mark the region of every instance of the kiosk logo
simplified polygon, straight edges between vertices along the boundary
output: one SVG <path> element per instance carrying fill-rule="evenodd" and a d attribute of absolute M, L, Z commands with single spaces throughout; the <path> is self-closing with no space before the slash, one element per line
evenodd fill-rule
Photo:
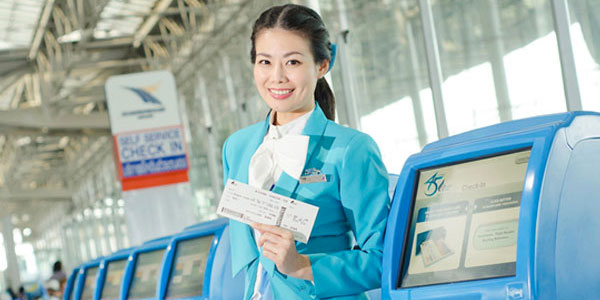
<path fill-rule="evenodd" d="M 426 189 L 423 193 L 427 196 L 433 196 L 441 189 L 445 182 L 444 175 L 439 175 L 438 177 L 438 172 L 435 172 L 431 177 L 427 179 L 424 184 L 428 187 Z"/>

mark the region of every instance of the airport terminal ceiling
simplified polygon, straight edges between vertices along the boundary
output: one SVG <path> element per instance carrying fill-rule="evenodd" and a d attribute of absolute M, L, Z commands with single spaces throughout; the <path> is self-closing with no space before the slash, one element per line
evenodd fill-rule
<path fill-rule="evenodd" d="M 48 211 L 60 217 L 93 205 L 93 198 L 107 198 L 99 191 L 108 186 L 118 189 L 113 169 L 105 167 L 105 161 L 111 159 L 110 131 L 104 92 L 105 81 L 112 75 L 153 70 L 168 69 L 175 75 L 182 104 L 191 109 L 200 110 L 195 87 L 198 83 L 198 73 L 228 81 L 222 70 L 223 61 L 228 60 L 233 83 L 251 81 L 251 67 L 248 57 L 250 24 L 263 8 L 283 1 L 231 0 L 7 0 L 0 2 L 0 212 L 12 216 L 16 227 L 33 229 L 32 240 L 48 226 Z M 393 28 L 420 25 L 418 1 L 373 0 L 349 1 L 320 1 L 321 12 L 334 37 L 342 35 L 357 42 L 366 60 L 379 57 L 386 61 L 363 61 L 359 63 L 369 66 L 364 75 L 370 85 L 406 94 L 406 67 L 410 58 L 406 53 L 406 41 L 394 36 Z M 474 20 L 481 17 L 463 7 L 481 5 L 481 1 L 469 0 L 447 2 L 431 0 L 434 16 L 445 32 L 438 32 L 445 78 L 487 60 L 489 38 Z M 553 30 L 552 24 L 537 24 L 531 16 L 541 9 L 548 9 L 549 1 L 517 1 L 503 0 L 496 3 L 504 21 L 505 52 L 521 47 L 539 36 Z M 593 16 L 600 15 L 600 6 L 596 0 L 577 1 L 572 13 L 580 22 L 590 52 L 596 61 L 600 60 L 600 40 L 590 38 L 599 34 L 600 24 Z M 243 124 L 231 117 L 223 91 L 206 91 L 205 96 L 211 101 L 213 118 L 224 117 L 238 129 Z M 235 95 L 248 100 L 236 103 L 259 117 L 257 96 L 251 83 L 235 88 Z M 356 30 L 350 27 L 347 34 L 341 32 L 344 26 L 336 16 L 345 12 L 353 22 L 380 17 L 384 21 Z M 105 178 L 96 177 L 95 194 L 77 197 L 79 186 L 91 183 L 82 180 L 99 167 L 105 169 Z M 202 140 L 192 138 L 192 160 L 204 165 L 209 158 Z M 202 124 L 205 114 L 187 115 L 193 136 L 202 136 L 194 132 Z M 227 126 L 216 124 L 218 144 L 222 142 L 228 133 Z M 374 100 L 367 109 L 375 110 L 385 105 Z M 427 69 L 422 69 L 422 84 L 427 86 Z M 373 99 L 383 99 L 372 89 L 367 96 Z M 458 38 L 450 35 L 457 30 L 467 33 Z M 415 39 L 422 44 L 423 37 L 418 33 Z M 201 174 L 197 177 L 208 179 L 209 174 Z M 374 9 L 382 6 L 391 8 L 386 10 Z M 312 1 L 295 1 L 304 4 Z M 380 44 L 383 39 L 390 44 Z"/>

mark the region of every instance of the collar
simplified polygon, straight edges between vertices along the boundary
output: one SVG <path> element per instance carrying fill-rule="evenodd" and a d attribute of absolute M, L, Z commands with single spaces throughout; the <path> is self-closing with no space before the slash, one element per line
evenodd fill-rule
<path fill-rule="evenodd" d="M 310 111 L 286 124 L 282 125 L 274 125 L 272 120 L 269 117 L 270 122 L 268 131 L 266 137 L 269 138 L 279 138 L 283 136 L 290 135 L 300 135 L 305 127 L 307 122 L 312 114 L 313 114 L 314 110 Z"/>

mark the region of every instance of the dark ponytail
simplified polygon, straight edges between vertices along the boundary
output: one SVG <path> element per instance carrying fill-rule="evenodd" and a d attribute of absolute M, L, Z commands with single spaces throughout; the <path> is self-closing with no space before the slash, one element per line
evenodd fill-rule
<path fill-rule="evenodd" d="M 335 99 L 333 93 L 324 77 L 318 80 L 316 86 L 315 92 L 314 94 L 317 101 L 319 105 L 323 111 L 327 119 L 334 121 L 335 119 Z"/>
<path fill-rule="evenodd" d="M 311 47 L 311 51 L 317 65 L 327 59 L 332 63 L 332 50 L 328 32 L 320 16 L 313 10 L 304 6 L 292 4 L 272 7 L 263 12 L 256 21 L 253 27 L 251 38 L 252 46 L 250 54 L 251 59 L 251 63 L 255 64 L 256 54 L 255 41 L 258 34 L 264 29 L 279 28 L 298 32 L 309 40 Z M 316 100 L 323 111 L 327 119 L 331 120 L 335 120 L 335 98 L 325 78 L 321 78 L 317 82 L 316 88 L 314 94 Z"/>

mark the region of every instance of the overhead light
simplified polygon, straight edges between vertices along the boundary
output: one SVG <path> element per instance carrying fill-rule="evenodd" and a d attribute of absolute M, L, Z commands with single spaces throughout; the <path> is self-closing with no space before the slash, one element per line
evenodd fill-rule
<path fill-rule="evenodd" d="M 67 136 L 63 136 L 59 141 L 59 148 L 65 148 L 69 141 L 69 137 Z"/>
<path fill-rule="evenodd" d="M 32 231 L 30 228 L 26 228 L 23 230 L 23 234 L 25 237 L 29 237 L 31 235 Z"/>
<path fill-rule="evenodd" d="M 76 30 L 61 36 L 57 38 L 58 43 L 72 43 L 81 41 L 82 35 L 81 30 Z"/>
<path fill-rule="evenodd" d="M 15 243 L 16 244 L 21 244 L 23 242 L 23 238 L 21 232 L 19 228 L 14 228 L 13 231 L 13 240 Z"/>
<path fill-rule="evenodd" d="M 28 136 L 24 137 L 23 137 L 16 140 L 15 143 L 16 146 L 19 147 L 27 145 L 31 143 L 31 138 Z"/>

